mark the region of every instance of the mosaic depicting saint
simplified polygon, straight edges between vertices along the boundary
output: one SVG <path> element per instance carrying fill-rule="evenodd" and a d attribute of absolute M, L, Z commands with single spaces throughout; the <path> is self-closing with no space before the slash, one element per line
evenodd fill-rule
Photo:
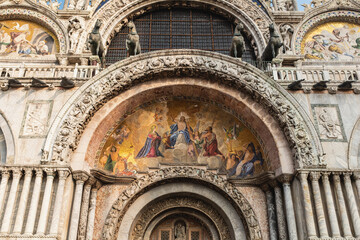
<path fill-rule="evenodd" d="M 156 131 L 156 125 L 152 125 L 150 131 L 148 134 L 145 144 L 141 149 L 135 158 L 142 158 L 146 157 L 151 158 L 159 157 L 163 157 L 162 153 L 160 152 L 159 147 L 161 142 L 161 138 L 159 134 Z"/>
<path fill-rule="evenodd" d="M 126 157 L 122 157 L 119 152 L 119 149 L 114 146 L 111 146 L 107 148 L 105 153 L 108 157 L 107 156 L 106 162 L 104 166 L 104 170 L 111 172 L 116 175 L 123 175 L 128 176 L 132 175 L 136 172 L 128 170 L 127 159 L 130 155 L 129 153 Z"/>

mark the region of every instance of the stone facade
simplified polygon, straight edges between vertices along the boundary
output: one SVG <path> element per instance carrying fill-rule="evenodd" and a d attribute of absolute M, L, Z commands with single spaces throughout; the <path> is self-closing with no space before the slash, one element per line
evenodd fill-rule
<path fill-rule="evenodd" d="M 360 4 L 355 0 L 314 0 L 304 6 L 306 11 L 298 11 L 296 0 L 232 0 L 188 1 L 108 0 L 104 1 L 68 0 L 63 1 L 1 0 L 0 9 L 0 239 L 46 239 L 50 240 L 133 239 L 179 240 L 232 239 L 271 240 L 360 239 L 360 107 L 360 24 Z M 242 56 L 230 57 L 231 37 L 243 40 Z M 280 43 L 279 54 L 266 62 L 265 55 Z M 107 65 L 105 61 L 115 57 L 119 61 Z M 235 34 L 229 29 L 241 26 Z M 137 50 L 131 53 L 133 45 Z"/>

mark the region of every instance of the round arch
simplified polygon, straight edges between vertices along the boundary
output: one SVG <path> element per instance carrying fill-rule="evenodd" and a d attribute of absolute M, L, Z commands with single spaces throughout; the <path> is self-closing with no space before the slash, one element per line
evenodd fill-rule
<path fill-rule="evenodd" d="M 0 7 L 0 20 L 12 19 L 16 19 L 16 18 L 24 20 L 28 20 L 33 21 L 42 25 L 49 29 L 57 38 L 59 42 L 59 53 L 63 54 L 67 53 L 68 45 L 69 39 L 68 41 L 67 31 L 65 27 L 58 19 L 55 14 L 41 6 L 37 4 L 31 3 L 35 7 L 29 6 L 20 6 L 14 5 L 10 6 L 6 5 Z"/>
<path fill-rule="evenodd" d="M 141 211 L 148 202 L 167 195 L 171 195 L 181 193 L 197 195 L 201 194 L 204 202 L 206 201 L 216 208 L 222 209 L 222 216 L 232 230 L 235 235 L 235 239 L 245 239 L 258 240 L 262 239 L 262 234 L 258 219 L 251 205 L 238 189 L 224 178 L 211 172 L 196 168 L 188 167 L 172 167 L 157 170 L 146 175 L 132 182 L 129 187 L 122 192 L 112 206 L 107 216 L 102 234 L 102 239 L 128 239 L 131 228 L 136 217 L 133 213 Z"/>
<path fill-rule="evenodd" d="M 15 144 L 13 136 L 13 134 L 7 120 L 6 120 L 1 112 L 0 113 L 0 130 L 2 131 L 5 144 L 6 152 L 6 157 L 5 155 L 6 163 L 14 163 L 15 157 Z"/>
<path fill-rule="evenodd" d="M 86 126 L 95 113 L 108 101 L 131 87 L 138 85 L 144 82 L 151 82 L 158 76 L 200 76 L 218 84 L 244 93 L 252 98 L 267 110 L 283 131 L 291 149 L 294 163 L 297 168 L 324 165 L 321 158 L 322 149 L 312 122 L 293 97 L 280 86 L 257 69 L 234 58 L 198 50 L 173 50 L 153 52 L 139 55 L 135 57 L 130 57 L 111 66 L 78 89 L 64 106 L 52 124 L 45 143 L 42 159 L 44 162 L 55 161 L 61 164 L 68 162 L 70 153 L 75 150 L 79 142 L 80 137 Z"/>
<path fill-rule="evenodd" d="M 103 23 L 102 27 L 100 29 L 104 42 L 109 43 L 115 35 L 127 22 L 130 19 L 151 10 L 155 7 L 161 6 L 164 7 L 174 6 L 183 7 L 202 7 L 206 6 L 205 9 L 215 11 L 220 14 L 228 16 L 231 19 L 235 21 L 240 21 L 244 24 L 245 28 L 253 38 L 254 45 L 257 47 L 258 55 L 260 56 L 266 46 L 266 42 L 268 38 L 268 27 L 271 22 L 271 18 L 261 9 L 254 4 L 236 0 L 230 3 L 224 0 L 212 0 L 210 1 L 196 0 L 173 3 L 172 1 L 164 0 L 149 1 L 139 0 L 133 2 L 114 0 L 105 4 L 99 11 L 95 12 L 91 19 L 88 23 L 83 33 L 79 42 L 79 48 L 83 47 L 86 42 L 86 38 L 91 31 L 97 19 L 102 19 Z"/>
<path fill-rule="evenodd" d="M 355 124 L 353 129 L 351 135 L 349 142 L 348 153 L 348 159 L 349 169 L 359 169 L 360 167 L 360 160 L 359 156 L 360 150 L 360 117 Z"/>

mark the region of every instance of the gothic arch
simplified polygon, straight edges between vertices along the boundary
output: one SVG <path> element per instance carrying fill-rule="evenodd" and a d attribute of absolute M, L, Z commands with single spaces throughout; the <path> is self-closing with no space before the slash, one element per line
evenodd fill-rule
<path fill-rule="evenodd" d="M 195 194 L 198 190 L 196 186 L 200 187 L 203 194 L 210 202 L 213 191 L 218 192 L 216 197 L 214 194 L 212 201 L 224 210 L 225 218 L 231 219 L 231 222 L 227 222 L 228 226 L 234 231 L 235 239 L 244 239 L 244 230 L 249 239 L 254 240 L 258 240 L 262 239 L 261 227 L 254 211 L 245 197 L 230 183 L 223 177 L 205 170 L 191 167 L 173 167 L 156 170 L 132 182 L 129 187 L 122 192 L 111 208 L 106 219 L 102 234 L 102 239 L 125 239 L 129 237 L 128 234 L 135 218 L 133 212 L 143 208 L 143 205 L 152 200 L 156 199 L 165 195 L 182 192 Z M 183 182 L 185 178 L 192 181 L 191 186 L 184 186 L 180 185 L 179 189 L 174 185 L 176 181 Z M 157 185 L 164 189 L 156 190 Z M 201 187 L 201 185 L 207 185 L 208 187 Z M 221 237 L 227 236 L 225 232 Z M 155 192 L 151 193 L 152 188 Z M 206 194 L 205 191 L 211 191 Z M 146 200 L 138 198 L 145 198 Z"/>
<path fill-rule="evenodd" d="M 79 49 L 82 49 L 86 41 L 87 36 L 91 31 L 97 19 L 103 19 L 103 24 L 100 30 L 104 40 L 104 44 L 109 43 L 115 34 L 122 28 L 129 18 L 135 17 L 144 13 L 160 5 L 165 7 L 170 5 L 168 4 L 175 4 L 175 6 L 190 7 L 199 7 L 206 6 L 207 10 L 214 9 L 218 13 L 222 13 L 229 16 L 233 20 L 242 22 L 247 30 L 253 38 L 256 47 L 260 56 L 266 46 L 266 42 L 268 38 L 268 27 L 271 22 L 271 18 L 264 11 L 254 4 L 236 0 L 230 2 L 222 0 L 213 0 L 209 1 L 197 0 L 187 1 L 175 3 L 167 0 L 160 0 L 152 1 L 138 0 L 134 2 L 119 0 L 112 0 L 105 4 L 99 11 L 95 12 L 91 19 L 88 23 L 82 36 L 79 43 Z"/>
<path fill-rule="evenodd" d="M 0 129 L 2 133 L 3 139 L 2 139 L 5 145 L 4 146 L 6 150 L 6 155 L 1 154 L 1 161 L 4 156 L 6 160 L 6 163 L 14 163 L 15 155 L 15 147 L 13 135 L 10 127 L 7 120 L 6 120 L 1 112 L 0 113 Z M 1 138 L 0 140 L 1 142 Z"/>
<path fill-rule="evenodd" d="M 151 81 L 158 76 L 200 76 L 207 78 L 211 82 L 216 82 L 222 86 L 226 86 L 247 94 L 264 107 L 277 121 L 286 137 L 293 155 L 293 161 L 297 168 L 324 165 L 322 161 L 322 149 L 313 125 L 305 112 L 293 97 L 272 80 L 255 68 L 236 59 L 227 56 L 196 50 L 173 50 L 169 51 L 161 51 L 148 53 L 125 59 L 111 66 L 78 89 L 61 110 L 52 124 L 44 146 L 43 162 L 55 161 L 61 164 L 68 162 L 70 153 L 76 149 L 83 131 L 95 112 L 108 101 L 129 88 L 144 82 Z"/>

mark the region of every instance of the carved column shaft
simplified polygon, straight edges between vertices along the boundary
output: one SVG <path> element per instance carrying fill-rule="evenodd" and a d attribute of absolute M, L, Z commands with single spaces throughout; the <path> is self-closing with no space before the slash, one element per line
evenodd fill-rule
<path fill-rule="evenodd" d="M 317 218 L 319 229 L 321 239 L 322 238 L 328 238 L 329 234 L 328 233 L 325 216 L 323 205 L 322 201 L 320 188 L 319 183 L 318 181 L 320 177 L 320 173 L 318 172 L 311 172 L 310 177 L 312 185 L 315 203 L 315 207 Z"/>
<path fill-rule="evenodd" d="M 284 177 L 282 180 L 283 184 L 284 197 L 286 212 L 286 217 L 288 229 L 289 239 L 292 240 L 296 240 L 298 239 L 297 234 L 297 230 L 295 216 L 293 202 L 291 192 L 290 180 L 288 177 Z"/>
<path fill-rule="evenodd" d="M 268 219 L 269 223 L 270 233 L 270 240 L 278 240 L 278 237 L 276 223 L 276 213 L 274 201 L 274 196 L 272 190 L 269 186 L 265 186 L 264 188 L 266 196 L 267 206 Z"/>
<path fill-rule="evenodd" d="M 45 233 L 46 225 L 47 225 L 47 221 L 51 199 L 51 195 L 53 182 L 55 173 L 54 169 L 45 169 L 47 176 L 44 194 L 42 204 L 37 231 L 37 234 L 42 235 Z"/>
<path fill-rule="evenodd" d="M 4 234 L 8 233 L 10 229 L 10 225 L 12 217 L 13 210 L 16 199 L 17 190 L 19 182 L 20 179 L 22 174 L 22 170 L 20 169 L 16 169 L 12 170 L 12 182 L 9 195 L 6 206 L 2 224 L 1 229 L 1 233 L 5 233 Z"/>
<path fill-rule="evenodd" d="M 71 217 L 70 222 L 69 235 L 68 240 L 76 240 L 77 236 L 78 228 L 80 213 L 81 204 L 84 182 L 88 179 L 88 175 L 84 172 L 79 171 L 81 172 L 75 172 L 74 171 L 73 176 L 76 181 L 76 184 L 74 198 Z"/>
<path fill-rule="evenodd" d="M 2 170 L 1 174 L 2 176 L 1 182 L 0 185 L 0 214 L 1 214 L 4 208 L 3 209 L 5 195 L 8 182 L 9 176 L 10 174 L 8 170 Z"/>
<path fill-rule="evenodd" d="M 278 234 L 279 240 L 286 240 L 287 238 L 286 226 L 285 219 L 285 215 L 283 209 L 283 202 L 281 189 L 276 183 L 276 186 L 274 186 L 275 199 L 276 207 L 276 213 L 278 228 Z"/>
<path fill-rule="evenodd" d="M 344 176 L 345 187 L 347 200 L 350 210 L 350 214 L 351 218 L 354 228 L 355 236 L 356 238 L 360 238 L 360 218 L 355 197 L 352 186 L 350 176 L 352 175 L 349 173 L 345 173 Z"/>
<path fill-rule="evenodd" d="M 339 205 L 340 215 L 342 228 L 344 233 L 345 238 L 346 237 L 352 237 L 351 228 L 350 230 L 350 225 L 347 213 L 345 202 L 341 185 L 340 181 L 340 176 L 337 174 L 333 176 L 333 177 L 335 185 L 335 189 Z"/>
<path fill-rule="evenodd" d="M 316 237 L 316 230 L 314 221 L 314 217 L 312 209 L 311 201 L 308 183 L 307 176 L 308 178 L 308 173 L 306 172 L 300 172 L 299 175 L 303 193 L 303 198 L 305 214 L 306 227 L 308 236 L 309 238 L 313 238 Z"/>
<path fill-rule="evenodd" d="M 43 171 L 42 169 L 36 169 L 36 176 L 33 190 L 32 197 L 31 201 L 25 229 L 25 234 L 33 234 L 37 209 L 39 200 L 41 187 L 42 183 Z"/>
<path fill-rule="evenodd" d="M 21 233 L 23 225 L 24 215 L 25 215 L 25 211 L 29 196 L 30 185 L 32 176 L 32 169 L 25 169 L 25 177 L 23 185 L 23 188 L 21 193 L 19 205 L 15 222 L 13 233 Z"/>
<path fill-rule="evenodd" d="M 89 178 L 85 185 L 83 193 L 82 201 L 81 206 L 81 210 L 79 224 L 78 236 L 78 240 L 84 240 L 86 236 L 86 228 L 88 215 L 89 205 L 89 201 L 91 188 L 92 184 L 96 181 L 93 177 Z"/>
<path fill-rule="evenodd" d="M 330 185 L 329 180 L 329 173 L 323 173 L 322 178 L 325 194 L 325 198 L 328 211 L 329 218 L 330 222 L 331 231 L 332 233 L 332 237 L 336 238 L 340 238 L 341 237 L 338 222 L 337 215 L 335 209 L 335 207 L 332 194 Z"/>
<path fill-rule="evenodd" d="M 60 215 L 62 209 L 63 197 L 64 190 L 65 186 L 65 181 L 67 178 L 69 174 L 69 171 L 65 170 L 58 170 L 59 180 L 56 195 L 56 200 L 55 200 L 53 213 L 51 225 L 50 230 L 50 234 L 54 235 L 58 234 L 58 230 Z"/>
<path fill-rule="evenodd" d="M 89 208 L 88 219 L 86 233 L 86 240 L 92 240 L 93 238 L 93 233 L 95 217 L 96 204 L 97 192 L 100 186 L 98 183 L 91 191 Z"/>

